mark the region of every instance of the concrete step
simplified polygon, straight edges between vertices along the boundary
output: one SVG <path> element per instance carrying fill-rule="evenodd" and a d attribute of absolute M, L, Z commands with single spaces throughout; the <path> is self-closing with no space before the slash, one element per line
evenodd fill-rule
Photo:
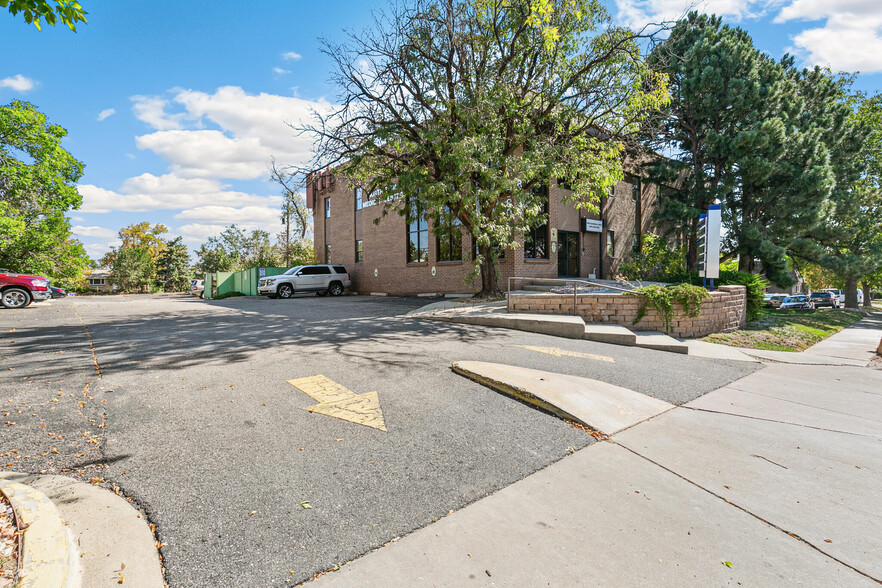
<path fill-rule="evenodd" d="M 608 436 L 671 409 L 673 405 L 647 395 L 597 380 L 501 364 L 471 361 L 453 362 L 452 369 L 456 372 L 493 389 L 563 418 L 575 421 Z"/>
<path fill-rule="evenodd" d="M 452 316 L 449 322 L 506 328 L 575 339 L 583 339 L 585 323 L 580 317 L 565 315 L 539 314 L 529 314 L 523 313 L 511 314 L 502 312 L 494 313 L 475 313 L 467 315 Z"/>
<path fill-rule="evenodd" d="M 687 344 L 665 334 L 657 331 L 639 331 L 635 333 L 636 335 L 636 346 L 656 350 L 685 354 L 689 354 L 689 348 Z"/>
<path fill-rule="evenodd" d="M 621 325 L 608 323 L 587 323 L 585 327 L 584 338 L 592 341 L 629 346 L 636 345 L 637 335 L 627 328 Z"/>

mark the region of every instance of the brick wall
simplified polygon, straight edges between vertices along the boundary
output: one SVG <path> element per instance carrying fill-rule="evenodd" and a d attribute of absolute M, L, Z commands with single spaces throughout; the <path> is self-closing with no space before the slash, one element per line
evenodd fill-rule
<path fill-rule="evenodd" d="M 675 312 L 671 324 L 671 334 L 678 337 L 699 337 L 712 333 L 729 331 L 744 327 L 746 323 L 746 286 L 722 286 L 710 293 L 711 299 L 702 302 L 700 316 L 693 318 L 686 316 L 679 304 L 675 304 Z M 656 311 L 650 308 L 640 322 L 634 324 L 641 302 L 639 297 L 620 294 L 595 293 L 576 295 L 576 312 L 587 322 L 610 323 L 619 324 L 635 331 L 664 331 L 663 321 Z M 537 293 L 513 296 L 510 302 L 511 312 L 573 315 L 574 296 L 569 294 Z"/>
<path fill-rule="evenodd" d="M 326 243 L 331 245 L 330 263 L 346 265 L 352 278 L 353 290 L 361 293 L 380 292 L 396 295 L 423 293 L 474 293 L 480 289 L 480 280 L 470 284 L 466 280 L 473 269 L 471 254 L 473 249 L 470 236 L 464 232 L 462 241 L 463 262 L 438 262 L 437 240 L 429 227 L 428 263 L 407 264 L 407 229 L 404 217 L 392 212 L 382 217 L 383 206 L 368 206 L 356 211 L 354 189 L 344 177 L 336 177 L 334 182 L 326 181 L 323 188 L 318 184 L 313 192 L 314 240 L 316 255 L 320 263 L 325 263 Z M 597 215 L 563 200 L 566 191 L 553 181 L 549 191 L 549 246 L 551 229 L 578 232 L 579 260 L 579 276 L 586 277 L 600 268 L 600 245 L 605 246 L 605 234 L 581 232 L 581 217 L 598 218 Z M 604 276 L 610 275 L 610 269 L 630 254 L 630 240 L 635 228 L 634 204 L 631 199 L 631 183 L 621 181 L 616 188 L 616 196 L 605 199 L 605 215 L 616 232 L 616 258 L 610 258 L 604 254 Z M 558 254 L 548 246 L 548 259 L 536 260 L 524 258 L 523 238 L 518 238 L 518 248 L 507 250 L 499 263 L 499 289 L 506 291 L 509 276 L 544 278 L 558 278 Z M 357 238 L 363 241 L 363 261 L 355 263 L 355 242 Z M 647 199 L 644 216 L 647 223 L 651 212 L 651 199 Z M 330 218 L 325 218 L 325 198 L 331 199 Z M 654 193 L 654 187 L 647 185 L 644 190 L 647 194 Z"/>

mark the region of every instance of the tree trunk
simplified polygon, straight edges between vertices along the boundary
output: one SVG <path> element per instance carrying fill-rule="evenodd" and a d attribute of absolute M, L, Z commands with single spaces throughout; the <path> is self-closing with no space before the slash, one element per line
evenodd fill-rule
<path fill-rule="evenodd" d="M 479 251 L 483 259 L 481 266 L 481 289 L 477 296 L 480 297 L 493 297 L 498 295 L 497 281 L 496 260 L 494 253 L 494 248 L 487 246 L 479 246 Z"/>
<path fill-rule="evenodd" d="M 847 277 L 845 283 L 845 307 L 849 309 L 859 309 L 857 291 L 858 279 L 855 277 Z"/>
<path fill-rule="evenodd" d="M 752 265 L 752 261 L 751 257 L 743 253 L 739 254 L 739 262 L 738 271 L 747 273 L 751 273 L 753 269 Z"/>
<path fill-rule="evenodd" d="M 872 293 L 872 289 L 869 283 L 865 279 L 862 283 L 862 288 L 864 296 L 864 300 L 863 305 L 865 307 L 872 307 L 872 301 L 871 297 Z"/>

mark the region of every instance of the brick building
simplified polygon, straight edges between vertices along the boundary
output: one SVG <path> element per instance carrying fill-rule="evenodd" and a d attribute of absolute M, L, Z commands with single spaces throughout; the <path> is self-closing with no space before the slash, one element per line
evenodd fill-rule
<path fill-rule="evenodd" d="M 307 204 L 314 214 L 314 242 L 319 262 L 345 264 L 351 274 L 354 291 L 362 293 L 379 292 L 397 295 L 424 293 L 472 293 L 480 290 L 480 279 L 471 284 L 466 281 L 474 266 L 472 259 L 473 244 L 468 233 L 456 226 L 442 228 L 438 236 L 430 221 L 408 222 L 405 217 L 391 213 L 374 223 L 382 214 L 382 205 L 375 205 L 345 179 L 328 171 L 311 174 L 307 179 Z M 505 251 L 499 260 L 500 288 L 506 290 L 508 277 L 588 277 L 607 278 L 615 276 L 619 264 L 641 245 L 642 235 L 648 230 L 657 198 L 656 186 L 645 183 L 635 176 L 628 175 L 600 203 L 600 214 L 592 214 L 562 201 L 566 188 L 553 181 L 548 188 L 548 223 L 521 236 L 518 249 Z"/>

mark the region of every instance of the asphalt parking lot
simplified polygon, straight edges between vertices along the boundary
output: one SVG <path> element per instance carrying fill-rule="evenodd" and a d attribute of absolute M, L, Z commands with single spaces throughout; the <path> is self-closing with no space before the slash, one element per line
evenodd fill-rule
<path fill-rule="evenodd" d="M 73 297 L 18 311 L 0 311 L 0 396 L 8 423 L 0 431 L 0 451 L 5 469 L 103 478 L 131 496 L 157 526 L 168 582 L 174 586 L 273 586 L 301 582 L 322 571 L 344 563 L 520 479 L 593 441 L 586 433 L 450 372 L 450 362 L 466 359 L 504 363 L 601 379 L 676 403 L 688 401 L 757 369 L 755 364 L 722 361 L 489 328 L 412 320 L 404 314 L 432 300 L 351 296 L 339 298 L 299 297 L 287 301 L 247 297 L 208 302 L 188 296 L 144 296 Z M 321 374 L 358 394 L 377 392 L 387 432 L 302 410 L 317 402 L 286 381 Z M 562 349 L 601 356 L 607 360 L 548 355 L 525 347 Z"/>

